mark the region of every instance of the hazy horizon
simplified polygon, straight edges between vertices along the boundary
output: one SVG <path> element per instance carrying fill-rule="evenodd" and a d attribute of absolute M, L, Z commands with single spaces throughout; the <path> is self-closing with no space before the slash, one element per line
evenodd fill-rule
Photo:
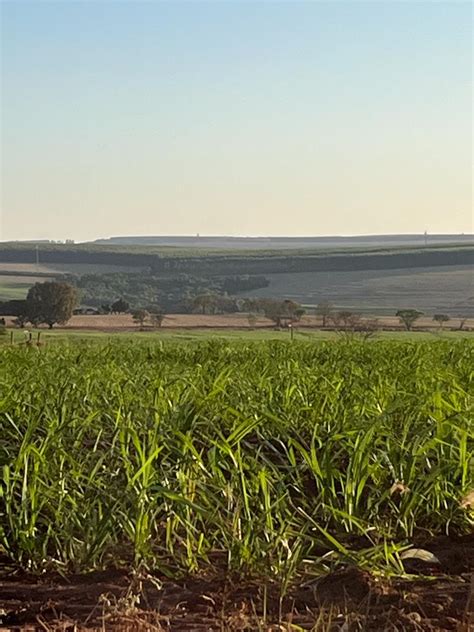
<path fill-rule="evenodd" d="M 472 35 L 470 2 L 42 2 L 2 1 L 2 45 L 1 240 L 42 239 L 85 241 L 118 236 L 207 236 L 292 237 L 347 236 L 472 233 Z"/>
<path fill-rule="evenodd" d="M 238 241 L 251 240 L 257 241 L 272 240 L 304 241 L 319 240 L 363 241 L 365 240 L 377 242 L 390 241 L 412 241 L 418 238 L 422 243 L 426 238 L 427 242 L 435 242 L 442 243 L 442 238 L 453 238 L 453 244 L 458 238 L 460 242 L 474 240 L 474 233 L 421 233 L 371 233 L 349 234 L 309 234 L 305 235 L 263 234 L 182 234 L 121 234 L 97 235 L 85 240 L 71 238 L 67 238 L 77 244 L 121 240 L 151 240 L 155 239 L 170 240 L 226 240 L 234 240 Z M 23 242 L 49 242 L 64 243 L 66 239 L 55 239 L 51 237 L 32 237 L 23 239 L 0 239 L 0 243 Z"/>

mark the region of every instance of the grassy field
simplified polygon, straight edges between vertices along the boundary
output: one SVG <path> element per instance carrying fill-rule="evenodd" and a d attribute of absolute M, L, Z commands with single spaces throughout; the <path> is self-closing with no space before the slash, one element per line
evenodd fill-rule
<path fill-rule="evenodd" d="M 77 254 L 83 253 L 89 258 L 98 255 L 108 254 L 112 256 L 126 254 L 136 257 L 144 255 L 185 258 L 189 257 L 199 259 L 204 257 L 237 256 L 261 256 L 278 257 L 282 255 L 319 255 L 322 251 L 326 257 L 335 254 L 343 254 L 347 252 L 354 254 L 387 253 L 402 253 L 426 251 L 441 251 L 450 252 L 461 251 L 472 252 L 474 245 L 473 240 L 460 240 L 453 236 L 453 241 L 445 243 L 434 243 L 427 245 L 421 242 L 417 243 L 366 243 L 353 246 L 342 242 L 333 247 L 309 246 L 289 248 L 281 248 L 277 247 L 258 249 L 250 247 L 234 249 L 227 246 L 204 248 L 182 245 L 178 246 L 170 245 L 103 243 L 88 242 L 73 244 L 18 242 L 0 242 L 0 260 L 7 261 L 20 261 L 18 257 L 12 258 L 17 254 L 29 259 L 24 263 L 34 263 L 36 255 L 36 245 L 41 253 L 47 257 L 53 253 L 60 255 Z"/>
<path fill-rule="evenodd" d="M 268 289 L 248 291 L 248 296 L 284 296 L 307 305 L 315 305 L 323 300 L 327 300 L 337 305 L 351 310 L 382 314 L 393 314 L 400 308 L 415 308 L 427 313 L 437 313 L 462 314 L 466 316 L 474 316 L 474 278 L 472 266 L 440 266 L 387 270 L 368 270 L 294 273 L 266 275 L 270 282 Z"/>
<path fill-rule="evenodd" d="M 35 345 L 40 334 L 40 343 L 46 345 L 58 343 L 75 343 L 81 341 L 97 341 L 106 342 L 120 341 L 132 344 L 143 342 L 158 343 L 162 341 L 176 342 L 221 341 L 243 341 L 247 342 L 272 341 L 291 342 L 291 333 L 287 330 L 277 330 L 270 328 L 251 329 L 226 327 L 218 329 L 206 328 L 179 328 L 167 327 L 159 330 L 139 331 L 117 331 L 76 329 L 72 328 L 62 329 L 42 329 L 29 328 L 26 335 L 23 330 L 15 328 L 9 328 L 4 336 L 0 336 L 0 345 L 9 345 L 13 337 L 13 345 L 23 345 L 31 332 Z M 474 342 L 474 331 L 445 331 L 434 330 L 430 331 L 379 331 L 370 342 L 383 341 L 418 342 L 436 342 L 465 340 Z M 300 342 L 338 341 L 351 336 L 347 336 L 331 331 L 315 330 L 300 330 L 296 329 L 293 334 L 293 341 Z M 359 338 L 356 333 L 353 337 L 357 342 Z"/>
<path fill-rule="evenodd" d="M 201 249 L 147 246 L 80 244 L 38 244 L 38 252 L 35 245 L 30 243 L 12 243 L 2 242 L 0 246 L 0 262 L 28 264 L 35 264 L 37 253 L 42 265 L 65 264 L 76 264 L 148 267 L 153 266 L 156 271 L 166 273 L 217 274 L 252 274 L 323 271 L 327 270 L 388 269 L 437 265 L 472 265 L 474 250 L 472 243 L 460 243 L 441 245 L 379 246 L 358 248 L 342 247 L 331 249 L 305 248 L 293 250 L 278 249 L 266 250 L 205 250 Z"/>
<path fill-rule="evenodd" d="M 48 278 L 29 276 L 12 276 L 14 275 L 2 276 L 0 272 L 0 301 L 4 301 L 25 298 L 30 288 L 37 282 L 44 282 Z"/>
<path fill-rule="evenodd" d="M 10 280 L 4 282 L 0 277 L 0 301 L 3 301 L 17 299 L 21 299 L 25 298 L 27 293 L 30 286 L 23 283 Z"/>
<path fill-rule="evenodd" d="M 0 301 L 26 298 L 29 288 L 37 282 L 43 282 L 53 277 L 57 272 L 46 266 L 36 266 L 35 264 L 13 263 L 4 263 L 0 262 Z"/>
<path fill-rule="evenodd" d="M 353 248 L 420 246 L 430 245 L 467 244 L 474 244 L 474 236 L 469 234 L 433 235 L 413 234 L 409 235 L 381 235 L 298 237 L 257 237 L 201 236 L 124 236 L 96 240 L 95 244 L 123 246 L 130 245 L 153 246 L 157 247 L 166 246 L 207 249 L 205 248 L 234 250 L 245 249 L 249 250 L 288 249 L 298 250 L 296 249 Z"/>

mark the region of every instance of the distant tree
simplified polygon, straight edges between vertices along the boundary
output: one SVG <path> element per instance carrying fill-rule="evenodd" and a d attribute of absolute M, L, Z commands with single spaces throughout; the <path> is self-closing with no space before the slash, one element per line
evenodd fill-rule
<path fill-rule="evenodd" d="M 380 328 L 378 319 L 362 319 L 361 315 L 347 310 L 336 312 L 329 316 L 334 324 L 336 332 L 347 337 L 358 337 L 366 340 L 374 336 Z"/>
<path fill-rule="evenodd" d="M 378 319 L 361 319 L 359 315 L 355 314 L 354 317 L 349 320 L 349 326 L 342 330 L 339 330 L 340 333 L 348 337 L 356 337 L 365 341 L 373 338 L 380 329 L 380 325 Z"/>
<path fill-rule="evenodd" d="M 462 331 L 464 328 L 465 324 L 467 320 L 467 318 L 466 317 L 462 317 L 461 319 L 460 317 L 459 328 L 458 326 L 459 331 Z"/>
<path fill-rule="evenodd" d="M 287 326 L 300 320 L 305 311 L 299 304 L 291 300 L 287 299 L 280 301 L 272 299 L 266 299 L 261 303 L 261 308 L 266 318 L 273 321 L 277 327 Z"/>
<path fill-rule="evenodd" d="M 249 312 L 247 316 L 248 323 L 251 328 L 255 327 L 256 323 L 257 325 L 258 318 L 256 314 L 252 312 Z"/>
<path fill-rule="evenodd" d="M 246 299 L 241 299 L 241 305 L 240 309 L 245 312 L 254 314 L 263 312 L 260 306 L 260 299 L 248 298 L 244 298 Z"/>
<path fill-rule="evenodd" d="M 157 328 L 161 328 L 165 315 L 162 311 L 152 311 L 149 316 L 151 322 L 153 326 Z"/>
<path fill-rule="evenodd" d="M 239 311 L 239 305 L 235 299 L 227 296 L 215 296 L 214 305 L 214 313 L 222 313 L 220 314 L 229 313 L 234 313 Z"/>
<path fill-rule="evenodd" d="M 274 322 L 277 327 L 281 327 L 283 323 L 282 320 L 282 306 L 280 301 L 272 300 L 267 300 L 263 306 L 264 317 Z"/>
<path fill-rule="evenodd" d="M 193 309 L 204 314 L 210 314 L 215 313 L 217 303 L 215 295 L 209 294 L 198 294 L 193 300 Z"/>
<path fill-rule="evenodd" d="M 298 307 L 294 310 L 294 317 L 296 321 L 300 321 L 304 315 L 305 315 L 306 311 L 302 306 Z"/>
<path fill-rule="evenodd" d="M 437 322 L 439 326 L 440 329 L 442 329 L 444 323 L 449 321 L 450 320 L 450 316 L 446 314 L 435 314 L 433 317 L 433 321 Z"/>
<path fill-rule="evenodd" d="M 423 314 L 423 313 L 415 309 L 404 309 L 396 311 L 396 315 L 400 321 L 405 327 L 407 331 L 411 330 L 414 324 Z"/>
<path fill-rule="evenodd" d="M 28 307 L 28 303 L 26 299 L 21 301 L 16 301 L 15 309 L 12 311 L 12 315 L 15 317 L 12 322 L 14 326 L 20 328 L 24 328 L 26 324 L 30 321 L 30 316 Z"/>
<path fill-rule="evenodd" d="M 328 320 L 332 313 L 334 308 L 333 304 L 328 301 L 321 301 L 317 306 L 315 312 L 317 315 L 321 316 L 322 322 L 322 327 L 326 327 L 328 323 Z"/>
<path fill-rule="evenodd" d="M 137 323 L 140 327 L 140 329 L 143 328 L 145 322 L 149 316 L 149 314 L 147 310 L 142 309 L 138 309 L 133 311 L 132 312 L 132 317 L 135 323 Z"/>
<path fill-rule="evenodd" d="M 130 307 L 129 303 L 125 300 L 121 298 L 112 303 L 111 308 L 112 313 L 125 313 L 129 311 Z"/>
<path fill-rule="evenodd" d="M 25 317 L 34 325 L 45 323 L 52 329 L 55 323 L 63 324 L 70 320 L 77 302 L 77 292 L 75 288 L 68 283 L 52 281 L 48 281 L 43 283 L 37 283 L 29 290 L 26 301 L 27 305 L 27 313 Z"/>
<path fill-rule="evenodd" d="M 100 307 L 100 312 L 101 310 L 102 314 L 110 314 L 112 311 L 112 306 L 109 304 L 102 304 Z"/>
<path fill-rule="evenodd" d="M 331 317 L 336 327 L 340 327 L 341 326 L 346 329 L 354 329 L 360 321 L 360 317 L 359 315 L 347 310 L 341 310 L 332 315 Z"/>
<path fill-rule="evenodd" d="M 371 319 L 365 319 L 361 325 L 361 331 L 363 339 L 368 339 L 374 337 L 380 330 L 380 321 L 376 318 Z"/>

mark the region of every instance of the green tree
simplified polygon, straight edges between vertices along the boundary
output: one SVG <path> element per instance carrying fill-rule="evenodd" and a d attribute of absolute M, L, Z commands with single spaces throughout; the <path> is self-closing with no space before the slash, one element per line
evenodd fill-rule
<path fill-rule="evenodd" d="M 423 313 L 415 309 L 403 309 L 397 311 L 396 315 L 400 321 L 405 327 L 407 331 L 411 330 L 414 324 L 423 314 Z"/>
<path fill-rule="evenodd" d="M 282 322 L 282 306 L 280 301 L 266 300 L 263 306 L 263 312 L 265 317 L 270 320 L 274 322 L 277 327 L 281 327 L 283 323 Z"/>
<path fill-rule="evenodd" d="M 334 308 L 333 304 L 328 301 L 323 301 L 318 304 L 316 308 L 315 313 L 321 317 L 321 323 L 322 327 L 326 327 L 328 323 L 328 320 L 332 313 Z"/>
<path fill-rule="evenodd" d="M 160 310 L 161 311 L 156 311 L 150 312 L 150 315 L 149 315 L 151 322 L 154 327 L 161 328 L 163 321 L 165 317 L 165 314 Z"/>
<path fill-rule="evenodd" d="M 336 328 L 341 327 L 346 330 L 355 330 L 358 326 L 360 322 L 360 315 L 359 315 L 347 310 L 343 310 L 335 313 L 330 316 Z"/>
<path fill-rule="evenodd" d="M 143 328 L 145 322 L 149 316 L 149 312 L 147 310 L 143 309 L 137 309 L 132 312 L 132 317 L 135 323 L 136 322 L 140 327 L 140 329 Z"/>
<path fill-rule="evenodd" d="M 77 304 L 77 292 L 75 288 L 69 284 L 64 282 L 49 281 L 42 283 L 36 283 L 29 291 L 27 297 L 27 319 L 33 324 L 38 325 L 44 323 L 51 328 L 57 323 L 62 324 L 66 323 L 70 319 Z"/>
<path fill-rule="evenodd" d="M 437 322 L 439 325 L 440 329 L 442 328 L 444 323 L 449 321 L 450 320 L 450 316 L 446 314 L 435 314 L 433 317 L 433 321 Z"/>
<path fill-rule="evenodd" d="M 256 324 L 258 320 L 258 318 L 256 314 L 252 312 L 249 312 L 247 316 L 248 323 L 251 328 L 255 327 Z"/>
<path fill-rule="evenodd" d="M 199 311 L 203 314 L 210 314 L 215 313 L 217 304 L 217 296 L 210 294 L 200 294 L 193 299 L 193 307 L 195 311 Z"/>
<path fill-rule="evenodd" d="M 298 303 L 288 299 L 282 301 L 270 299 L 263 299 L 260 304 L 260 308 L 263 312 L 266 318 L 273 321 L 277 327 L 285 327 L 301 319 L 305 311 Z"/>
<path fill-rule="evenodd" d="M 111 311 L 114 313 L 125 313 L 129 311 L 130 307 L 129 303 L 125 300 L 121 298 L 112 303 L 111 307 Z"/>

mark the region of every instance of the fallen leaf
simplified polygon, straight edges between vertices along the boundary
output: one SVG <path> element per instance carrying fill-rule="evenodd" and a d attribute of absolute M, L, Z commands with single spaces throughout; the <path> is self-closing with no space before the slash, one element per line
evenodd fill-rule
<path fill-rule="evenodd" d="M 419 560 L 423 562 L 429 563 L 440 564 L 439 559 L 432 553 L 424 549 L 416 548 L 412 548 L 401 553 L 400 556 L 401 559 L 414 559 Z"/>
<path fill-rule="evenodd" d="M 461 507 L 464 508 L 474 508 L 474 490 L 473 490 L 469 492 L 469 493 L 465 495 L 461 501 Z"/>
<path fill-rule="evenodd" d="M 404 482 L 397 481 L 391 486 L 390 490 L 390 494 L 392 495 L 396 493 L 400 493 L 402 495 L 410 491 L 410 488 L 403 483 Z"/>

